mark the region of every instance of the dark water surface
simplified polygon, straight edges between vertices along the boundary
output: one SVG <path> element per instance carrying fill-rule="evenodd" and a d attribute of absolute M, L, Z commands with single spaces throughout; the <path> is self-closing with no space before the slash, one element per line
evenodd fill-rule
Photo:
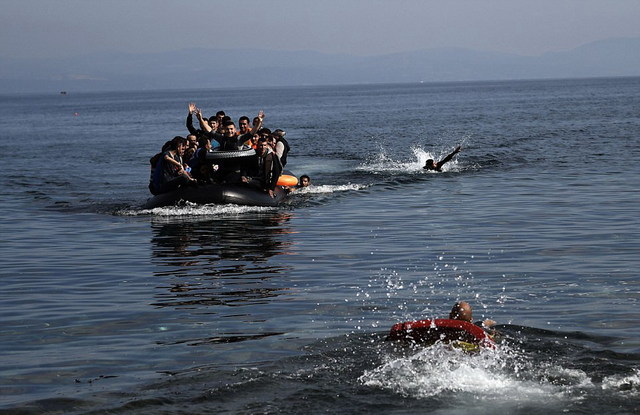
<path fill-rule="evenodd" d="M 640 402 L 640 168 L 640 78 L 196 91 L 0 96 L 0 157 L 4 172 L 0 205 L 0 282 L 0 413 L 522 413 L 637 413 Z M 279 209 L 226 206 L 187 206 L 143 211 L 139 207 L 147 199 L 148 159 L 167 139 L 184 134 L 188 101 L 196 101 L 207 116 L 222 108 L 235 119 L 265 109 L 267 127 L 284 129 L 293 148 L 287 168 L 312 177 L 313 186 Z M 390 327 L 398 321 L 444 316 L 459 298 L 472 303 L 476 316 L 497 319 L 504 340 L 499 349 L 470 355 L 438 346 L 425 349 L 383 341 Z M 426 158 L 441 158 L 461 142 L 464 150 L 440 174 L 421 170 Z"/>

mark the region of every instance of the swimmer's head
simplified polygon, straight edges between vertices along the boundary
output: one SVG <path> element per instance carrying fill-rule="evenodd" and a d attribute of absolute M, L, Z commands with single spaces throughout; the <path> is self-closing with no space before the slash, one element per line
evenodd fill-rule
<path fill-rule="evenodd" d="M 425 164 L 424 169 L 434 169 L 436 168 L 435 163 L 436 162 L 432 159 L 428 159 Z"/>
<path fill-rule="evenodd" d="M 454 304 L 449 316 L 450 319 L 459 320 L 470 322 L 473 320 L 471 307 L 466 301 L 461 301 Z"/>

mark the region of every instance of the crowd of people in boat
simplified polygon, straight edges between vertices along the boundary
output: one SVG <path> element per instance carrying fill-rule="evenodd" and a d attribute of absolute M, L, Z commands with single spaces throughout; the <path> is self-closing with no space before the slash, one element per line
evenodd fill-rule
<path fill-rule="evenodd" d="M 209 118 L 205 118 L 195 103 L 189 103 L 186 124 L 189 134 L 185 137 L 177 136 L 164 144 L 160 152 L 150 158 L 151 171 L 149 189 L 153 195 L 165 193 L 183 186 L 196 186 L 206 184 L 244 184 L 268 193 L 273 197 L 276 186 L 286 164 L 290 146 L 285 138 L 286 132 L 280 129 L 272 131 L 264 126 L 265 113 L 261 111 L 251 120 L 246 116 L 239 117 L 237 129 L 235 122 L 221 110 Z M 302 175 L 296 187 L 307 187 L 310 183 L 310 178 L 306 175 Z M 217 145 L 216 150 L 221 157 L 211 157 L 214 141 Z M 199 128 L 194 127 L 194 114 L 198 121 Z"/>

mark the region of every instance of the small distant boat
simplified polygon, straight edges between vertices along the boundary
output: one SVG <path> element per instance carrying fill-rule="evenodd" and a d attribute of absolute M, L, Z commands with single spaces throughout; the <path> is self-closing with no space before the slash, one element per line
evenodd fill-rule
<path fill-rule="evenodd" d="M 63 95 L 67 95 L 67 91 L 60 91 L 60 94 Z"/>

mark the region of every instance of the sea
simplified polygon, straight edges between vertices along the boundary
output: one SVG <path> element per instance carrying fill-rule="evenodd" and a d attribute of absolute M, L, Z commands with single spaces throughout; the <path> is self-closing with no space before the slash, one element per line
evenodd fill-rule
<path fill-rule="evenodd" d="M 640 414 L 640 77 L 620 78 L 147 91 L 0 95 L 1 190 L 0 221 L 0 414 L 606 414 Z M 187 103 L 194 101 L 207 117 L 222 109 L 234 119 L 264 110 L 266 127 L 285 129 L 291 148 L 287 170 L 311 176 L 311 187 L 295 192 L 281 208 L 186 204 L 149 210 L 140 208 L 148 198 L 149 160 L 169 138 L 186 135 Z M 469 301 L 476 319 L 496 320 L 498 348 L 469 353 L 439 343 L 431 346 L 386 340 L 394 323 L 447 316 L 455 301 Z M 441 159 L 460 144 L 463 150 L 438 173 L 421 169 L 428 158 Z"/>

